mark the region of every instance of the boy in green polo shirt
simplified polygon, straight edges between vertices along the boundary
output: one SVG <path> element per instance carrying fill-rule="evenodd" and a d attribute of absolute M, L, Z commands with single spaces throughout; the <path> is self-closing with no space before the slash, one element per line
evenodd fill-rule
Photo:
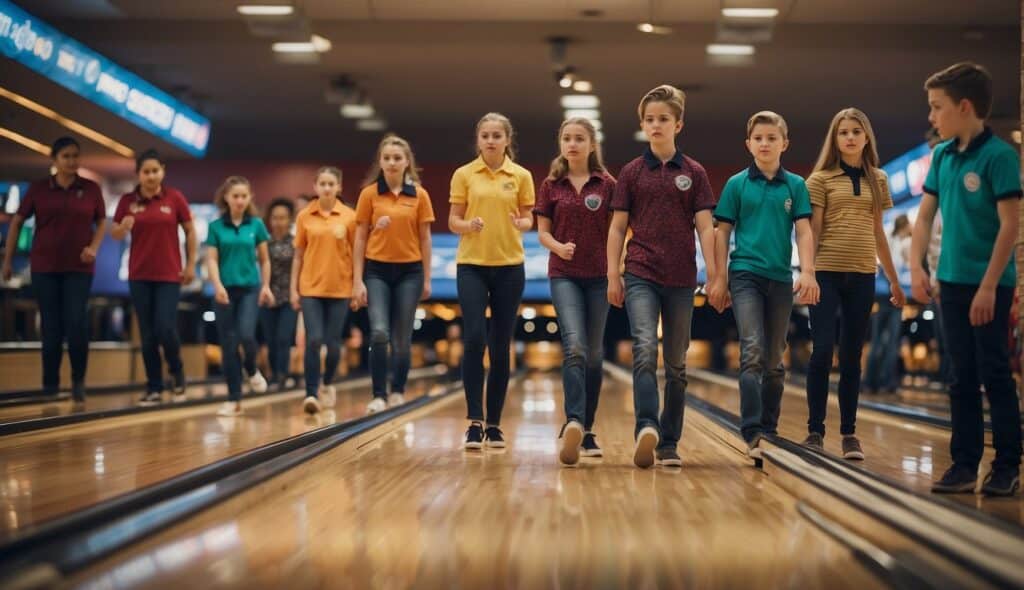
<path fill-rule="evenodd" d="M 814 251 L 810 220 L 812 213 L 809 194 L 802 178 L 783 169 L 780 162 L 781 154 L 788 146 L 786 122 L 779 114 L 763 110 L 748 120 L 746 145 L 755 162 L 728 180 L 714 213 L 718 223 L 715 240 L 716 266 L 725 268 L 731 232 L 736 229 L 736 247 L 731 256 L 727 273 L 718 273 L 709 288 L 709 301 L 719 313 L 731 304 L 738 328 L 741 350 L 740 392 L 741 396 L 741 433 L 748 446 L 748 455 L 756 461 L 761 458 L 760 441 L 762 434 L 776 434 L 783 390 L 784 370 L 782 361 L 793 303 L 793 293 L 797 293 L 802 304 L 817 304 L 819 294 L 814 268 Z M 794 284 L 791 271 L 792 235 L 795 226 L 802 273 Z"/>
<path fill-rule="evenodd" d="M 1021 453 L 1021 422 L 1016 384 L 1010 371 L 1008 345 L 1009 314 L 1016 277 L 1012 254 L 1018 231 L 1018 213 L 1021 194 L 1019 154 L 1016 149 L 995 136 L 985 125 L 992 103 L 992 79 L 985 69 L 973 63 L 959 63 L 933 75 L 925 83 L 930 110 L 928 119 L 944 142 L 935 146 L 913 234 L 910 260 L 913 297 L 923 303 L 931 301 L 929 278 L 922 265 L 937 208 L 942 214 L 943 238 L 937 272 L 945 342 L 951 354 L 954 378 L 950 391 L 952 431 L 950 446 L 952 464 L 931 490 L 938 493 L 973 493 L 984 448 L 984 429 L 981 384 L 989 401 L 995 458 L 981 488 L 986 495 L 1012 495 L 1018 490 Z"/>

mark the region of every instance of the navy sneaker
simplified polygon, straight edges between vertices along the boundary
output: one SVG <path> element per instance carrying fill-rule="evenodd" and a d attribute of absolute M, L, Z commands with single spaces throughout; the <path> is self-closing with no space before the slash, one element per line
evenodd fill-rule
<path fill-rule="evenodd" d="M 982 493 L 988 496 L 1014 496 L 1020 487 L 1020 478 L 1019 469 L 1015 467 L 994 467 L 983 480 Z"/>
<path fill-rule="evenodd" d="M 505 448 L 506 444 L 501 429 L 497 426 L 489 426 L 484 430 L 485 440 L 485 445 L 489 448 L 497 448 L 495 449 Z"/>
<path fill-rule="evenodd" d="M 661 448 L 656 450 L 656 460 L 658 465 L 665 467 L 682 467 L 682 461 L 680 456 L 675 448 Z"/>
<path fill-rule="evenodd" d="M 84 382 L 78 381 L 73 383 L 72 388 L 72 399 L 74 402 L 81 403 L 85 401 L 85 389 Z"/>
<path fill-rule="evenodd" d="M 584 433 L 582 444 L 582 455 L 585 457 L 602 457 L 603 453 L 596 440 L 596 437 L 594 433 L 588 431 Z"/>
<path fill-rule="evenodd" d="M 484 433 L 482 426 L 479 422 L 472 422 L 467 430 L 465 435 L 464 448 L 467 450 L 477 450 L 481 449 L 483 445 Z"/>
<path fill-rule="evenodd" d="M 931 491 L 934 493 L 973 493 L 976 485 L 977 474 L 975 470 L 959 465 L 955 464 L 947 470 L 939 481 L 934 482 Z"/>

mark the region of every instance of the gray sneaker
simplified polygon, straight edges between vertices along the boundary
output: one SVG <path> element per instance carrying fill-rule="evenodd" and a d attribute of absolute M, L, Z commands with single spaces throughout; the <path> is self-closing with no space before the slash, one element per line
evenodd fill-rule
<path fill-rule="evenodd" d="M 842 443 L 843 458 L 850 460 L 864 460 L 865 456 L 857 436 L 852 435 L 843 436 Z"/>
<path fill-rule="evenodd" d="M 813 432 L 808 434 L 802 443 L 802 445 L 813 450 L 816 450 L 820 452 L 824 452 L 823 439 L 823 435 Z"/>
<path fill-rule="evenodd" d="M 682 461 L 680 456 L 675 448 L 664 448 L 662 449 L 658 449 L 656 453 L 657 457 L 657 464 L 664 467 L 682 467 Z"/>

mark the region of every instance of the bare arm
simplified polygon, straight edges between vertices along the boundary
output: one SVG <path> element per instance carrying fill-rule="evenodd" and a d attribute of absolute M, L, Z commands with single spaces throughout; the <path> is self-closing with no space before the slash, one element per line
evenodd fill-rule
<path fill-rule="evenodd" d="M 533 228 L 533 223 L 532 206 L 520 206 L 517 213 L 512 213 L 512 221 L 515 227 L 521 232 L 526 232 Z"/>
<path fill-rule="evenodd" d="M 891 253 L 882 220 L 882 211 L 876 211 L 874 215 L 874 234 L 877 256 L 885 275 L 891 284 L 898 284 L 899 278 L 893 262 Z"/>
<path fill-rule="evenodd" d="M 183 284 L 190 284 L 194 278 L 195 268 L 197 257 L 198 245 L 197 234 L 192 220 L 181 223 L 185 232 L 186 240 L 186 263 L 182 275 L 182 280 Z"/>
<path fill-rule="evenodd" d="M 19 234 L 24 221 L 23 217 L 16 214 L 12 219 L 9 229 L 6 242 L 2 267 L 2 277 L 4 281 L 9 281 L 12 273 L 11 268 Z"/>
<path fill-rule="evenodd" d="M 608 282 L 607 293 L 608 302 L 620 308 L 624 303 L 624 283 L 620 269 L 620 262 L 623 252 L 623 246 L 628 225 L 629 215 L 628 211 L 615 210 L 608 231 L 607 254 L 607 278 Z"/>
<path fill-rule="evenodd" d="M 304 248 L 294 247 L 293 263 L 291 268 L 290 287 L 290 295 L 291 303 L 294 309 L 300 310 L 299 277 L 300 277 L 303 263 Z"/>
<path fill-rule="evenodd" d="M 712 282 L 717 276 L 721 268 L 718 264 L 716 254 L 715 229 L 711 210 L 701 210 L 696 213 L 695 220 L 696 227 L 700 241 L 702 253 L 705 262 L 707 277 L 707 283 Z"/>
<path fill-rule="evenodd" d="M 998 283 L 1012 256 L 1019 229 L 1019 200 L 1014 198 L 1000 200 L 997 205 L 1000 226 L 986 272 L 982 279 L 980 287 L 994 290 Z"/>
<path fill-rule="evenodd" d="M 421 296 L 421 300 L 429 299 L 431 292 L 432 254 L 432 247 L 431 222 L 421 222 L 419 234 L 420 238 L 420 246 L 423 263 L 424 285 L 423 292 Z"/>
<path fill-rule="evenodd" d="M 353 279 L 355 283 L 363 283 L 365 262 L 365 253 L 369 231 L 368 223 L 358 223 L 355 234 L 355 239 L 353 247 Z"/>
<path fill-rule="evenodd" d="M 794 286 L 794 290 L 797 294 L 801 303 L 809 305 L 816 305 L 820 299 L 820 289 L 815 277 L 815 263 L 814 238 L 809 219 L 803 218 L 796 221 L 795 225 L 797 238 L 798 252 L 801 270 L 800 275 Z"/>
<path fill-rule="evenodd" d="M 120 241 L 126 238 L 130 234 L 134 221 L 134 217 L 130 215 L 124 217 L 120 223 L 114 221 L 111 225 L 111 236 L 116 240 Z"/>
<path fill-rule="evenodd" d="M 931 301 L 931 288 L 928 275 L 924 272 L 923 263 L 931 238 L 934 220 L 937 209 L 937 200 L 935 196 L 925 192 L 922 197 L 912 234 L 911 249 L 909 261 L 912 277 L 912 296 L 923 304 Z"/>
<path fill-rule="evenodd" d="M 467 208 L 467 204 L 452 204 L 450 210 L 448 225 L 449 229 L 454 233 L 460 235 L 473 232 L 482 229 L 482 223 L 478 228 L 474 225 L 473 220 L 465 220 L 464 217 Z"/>
<path fill-rule="evenodd" d="M 812 205 L 811 229 L 813 236 L 813 245 L 815 252 L 816 252 L 820 243 L 821 237 L 823 231 L 824 207 Z"/>

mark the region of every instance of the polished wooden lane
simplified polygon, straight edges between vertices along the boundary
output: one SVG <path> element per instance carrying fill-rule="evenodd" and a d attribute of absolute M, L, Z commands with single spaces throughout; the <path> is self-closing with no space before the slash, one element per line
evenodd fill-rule
<path fill-rule="evenodd" d="M 949 430 L 861 408 L 858 413 L 857 433 L 866 454 L 865 461 L 857 463 L 867 469 L 903 484 L 922 493 L 930 493 L 931 484 L 949 467 L 951 461 L 948 452 Z M 805 391 L 788 384 L 783 400 L 779 431 L 782 436 L 800 443 L 807 434 L 807 408 Z M 944 495 L 943 497 L 1024 526 L 1024 498 L 1020 494 L 1010 498 L 987 498 L 981 495 Z M 739 413 L 739 391 L 735 380 L 712 377 L 713 381 L 691 379 L 688 389 L 690 393 L 737 414 Z M 829 452 L 841 457 L 841 438 L 839 434 L 839 409 L 835 394 L 830 394 L 826 428 L 825 448 Z M 987 446 L 979 479 L 986 473 L 995 451 Z"/>
<path fill-rule="evenodd" d="M 598 436 L 606 451 L 605 460 L 565 469 L 557 464 L 555 439 L 562 421 L 560 375 L 548 372 L 513 384 L 502 423 L 510 447 L 503 452 L 463 452 L 460 441 L 466 426 L 463 401 L 458 396 L 380 432 L 360 445 L 345 445 L 97 565 L 68 581 L 72 587 L 103 588 L 201 586 L 205 588 L 699 588 L 703 587 L 874 588 L 881 584 L 855 561 L 848 550 L 797 514 L 796 501 L 733 449 L 712 436 L 710 424 L 695 413 L 688 417 L 682 447 L 684 468 L 639 470 L 632 466 L 632 396 L 628 386 L 608 378 L 598 415 Z"/>
<path fill-rule="evenodd" d="M 369 379 L 358 381 L 355 388 L 340 383 L 336 406 L 313 417 L 303 414 L 300 405 L 303 392 L 295 391 L 243 401 L 244 416 L 233 418 L 215 416 L 220 404 L 213 404 L 150 412 L 0 438 L 0 500 L 3 517 L 0 521 L 0 540 L 8 539 L 22 529 L 107 499 L 169 478 L 238 453 L 336 422 L 363 416 L 369 397 Z M 410 381 L 407 399 L 418 397 L 439 383 L 435 377 Z"/>

